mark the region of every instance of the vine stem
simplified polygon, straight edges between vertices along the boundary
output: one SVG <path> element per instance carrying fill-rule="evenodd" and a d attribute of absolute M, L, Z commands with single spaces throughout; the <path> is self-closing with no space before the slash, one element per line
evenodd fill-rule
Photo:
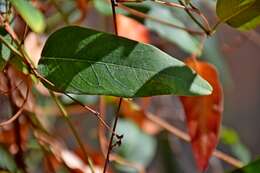
<path fill-rule="evenodd" d="M 126 6 L 121 3 L 118 3 L 118 7 L 128 12 L 129 12 L 129 13 L 142 18 L 149 19 L 164 25 L 170 26 L 170 27 L 186 31 L 187 32 L 194 35 L 203 35 L 206 33 L 199 31 L 193 30 L 188 28 L 182 27 L 168 22 L 146 14 L 132 8 L 130 8 Z"/>
<path fill-rule="evenodd" d="M 108 169 L 109 161 L 111 159 L 109 159 L 111 151 L 112 151 L 113 147 L 113 141 L 115 134 L 116 129 L 119 117 L 119 113 L 121 105 L 123 99 L 121 96 L 120 98 L 117 110 L 116 115 L 114 122 L 112 131 L 113 131 L 110 138 L 108 149 L 106 157 L 105 164 L 103 169 L 103 173 L 106 173 L 107 167 Z M 117 6 L 118 5 L 116 0 L 111 0 L 111 4 L 113 16 L 113 21 L 115 34 L 118 36 L 118 30 L 117 26 L 116 11 L 115 6 Z"/>
<path fill-rule="evenodd" d="M 178 0 L 179 3 L 185 7 L 185 9 L 184 9 L 186 12 L 195 23 L 208 35 L 212 34 L 211 33 L 210 28 L 205 28 L 193 15 L 185 4 L 182 0 Z"/>
<path fill-rule="evenodd" d="M 113 141 L 115 134 L 116 127 L 118 122 L 119 117 L 119 113 L 123 98 L 120 98 L 117 110 L 116 115 L 113 126 L 113 132 L 110 138 L 108 149 L 106 158 L 104 167 L 103 172 L 103 173 L 107 173 L 106 172 L 109 162 L 110 154 L 113 148 Z"/>
<path fill-rule="evenodd" d="M 49 90 L 49 92 L 51 96 L 59 108 L 65 120 L 73 134 L 83 153 L 85 158 L 87 161 L 89 165 L 90 169 L 92 173 L 95 173 L 93 163 L 92 161 L 88 156 L 83 143 L 81 140 L 79 135 L 72 123 L 68 114 L 65 108 L 58 98 L 54 93 L 53 91 Z"/>
<path fill-rule="evenodd" d="M 98 112 L 86 105 L 81 102 L 73 97 L 66 93 L 62 93 L 65 95 L 75 102 L 88 111 L 95 115 L 98 119 L 103 125 L 105 127 L 110 131 L 113 133 L 112 128 L 107 124 L 103 118 L 102 119 L 101 113 Z"/>

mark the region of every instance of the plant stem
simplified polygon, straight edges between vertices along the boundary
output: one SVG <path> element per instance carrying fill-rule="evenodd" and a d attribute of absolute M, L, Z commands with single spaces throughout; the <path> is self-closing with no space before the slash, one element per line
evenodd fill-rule
<path fill-rule="evenodd" d="M 105 163 L 103 170 L 103 173 L 106 173 L 107 167 L 108 167 L 110 154 L 113 148 L 113 141 L 115 134 L 116 129 L 119 117 L 119 113 L 121 105 L 123 99 L 121 96 L 120 98 L 117 110 L 116 115 L 114 122 L 111 136 L 109 144 L 106 158 Z M 116 1 L 117 0 L 111 0 L 111 4 L 113 16 L 113 21 L 115 34 L 118 36 L 118 31 L 117 24 L 116 13 L 115 6 L 118 5 Z"/>
<path fill-rule="evenodd" d="M 49 92 L 51 96 L 59 108 L 65 120 L 73 134 L 83 153 L 85 158 L 86 159 L 88 163 L 92 173 L 95 173 L 94 168 L 92 161 L 88 156 L 83 143 L 81 140 L 79 135 L 74 127 L 72 121 L 71 123 L 70 117 L 65 109 L 65 108 L 58 98 L 54 93 L 55 92 L 53 92 L 49 90 Z"/>
<path fill-rule="evenodd" d="M 109 159 L 111 151 L 112 151 L 113 145 L 113 141 L 115 134 L 116 127 L 118 122 L 119 117 L 119 113 L 123 98 L 120 98 L 117 110 L 116 115 L 113 126 L 113 132 L 115 133 L 112 133 L 109 143 L 108 150 L 105 163 L 103 171 L 103 173 L 106 173 L 107 167 L 109 163 Z"/>
<path fill-rule="evenodd" d="M 173 126 L 160 118 L 156 116 L 151 114 L 152 113 L 147 113 L 146 116 L 149 120 L 156 124 L 160 126 L 169 132 L 173 134 L 179 138 L 187 142 L 190 142 L 191 140 L 189 135 L 181 130 Z M 214 156 L 226 162 L 235 167 L 240 168 L 244 165 L 242 162 L 226 154 L 221 151 L 215 150 L 213 153 Z"/>
<path fill-rule="evenodd" d="M 136 16 L 143 18 L 152 20 L 161 24 L 166 25 L 170 27 L 186 31 L 187 32 L 194 35 L 203 35 L 206 33 L 199 31 L 193 30 L 188 28 L 182 27 L 168 22 L 157 18 L 152 16 L 150 16 L 137 10 L 130 8 L 122 4 L 118 3 L 118 7 Z"/>
<path fill-rule="evenodd" d="M 1 34 L 0 36 L 0 42 L 1 42 L 7 47 L 15 54 L 20 57 L 22 57 L 22 55 L 15 47 L 5 40 L 3 36 Z"/>
<path fill-rule="evenodd" d="M 210 33 L 211 33 L 209 29 L 205 28 L 193 15 L 189 10 L 187 6 L 185 5 L 186 4 L 181 1 L 183 0 L 178 0 L 181 5 L 185 6 L 185 10 L 186 12 L 195 23 L 208 35 L 210 35 Z"/>

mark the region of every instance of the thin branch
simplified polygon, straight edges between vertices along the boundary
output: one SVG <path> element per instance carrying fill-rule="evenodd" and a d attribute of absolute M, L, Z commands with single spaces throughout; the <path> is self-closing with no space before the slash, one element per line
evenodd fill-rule
<path fill-rule="evenodd" d="M 5 91 L 6 90 L 0 90 L 0 93 L 3 94 L 7 94 L 12 92 L 13 91 L 17 90 L 19 86 L 25 82 L 26 81 L 22 80 L 14 87 L 10 87 L 12 88 Z"/>
<path fill-rule="evenodd" d="M 22 57 L 22 55 L 15 47 L 5 40 L 3 36 L 1 34 L 0 37 L 0 41 L 6 46 L 15 54 L 20 57 Z"/>
<path fill-rule="evenodd" d="M 122 165 L 136 169 L 138 172 L 139 173 L 145 173 L 145 167 L 140 164 L 133 162 L 127 160 L 118 155 L 113 153 L 114 154 L 110 154 L 110 160 Z M 98 130 L 99 142 L 100 140 L 100 146 L 102 153 L 104 156 L 105 158 L 105 150 L 108 145 L 108 142 L 105 136 L 104 128 L 103 127 L 99 125 Z M 106 105 L 105 100 L 103 96 L 101 96 L 99 105 L 100 109 L 100 112 L 103 119 L 105 119 L 106 111 Z"/>
<path fill-rule="evenodd" d="M 110 158 L 110 154 L 113 148 L 113 142 L 115 132 L 119 117 L 119 113 L 123 98 L 120 98 L 117 111 L 116 114 L 115 121 L 114 119 L 113 131 L 114 133 L 112 133 L 109 143 L 107 154 L 104 167 L 103 172 L 103 173 L 107 173 L 106 172 L 109 162 Z"/>
<path fill-rule="evenodd" d="M 179 138 L 187 142 L 190 142 L 191 140 L 188 134 L 170 124 L 158 117 L 150 113 L 147 113 L 146 115 L 148 119 L 157 124 L 169 132 L 173 134 Z M 216 150 L 213 152 L 213 156 L 217 157 L 218 158 L 235 167 L 240 168 L 244 165 L 242 162 L 220 151 Z"/>
<path fill-rule="evenodd" d="M 106 173 L 106 171 L 108 167 L 110 159 L 110 154 L 114 146 L 113 145 L 113 141 L 116 131 L 115 133 L 119 117 L 119 113 L 121 105 L 123 98 L 120 97 L 120 98 L 117 111 L 116 114 L 115 121 L 114 119 L 113 130 L 112 128 L 113 133 L 111 135 L 110 139 L 107 153 L 105 163 L 103 170 L 103 173 Z M 111 4 L 113 16 L 113 21 L 115 34 L 118 36 L 118 30 L 117 26 L 116 11 L 115 6 L 118 5 L 116 1 L 117 0 L 111 0 Z M 122 137 L 123 136 L 119 137 L 122 138 Z"/>
<path fill-rule="evenodd" d="M 9 23 L 5 22 L 4 25 L 7 32 L 11 37 L 19 49 L 19 50 L 17 49 L 5 40 L 3 36 L 0 36 L 0 40 L 12 51 L 17 55 L 18 55 L 18 57 L 22 58 L 25 63 L 30 69 L 37 78 L 43 81 L 52 86 L 54 86 L 54 84 L 49 81 L 40 74 L 38 72 L 35 67 L 35 66 L 32 61 L 21 42 L 18 38 L 12 27 L 11 27 Z M 0 16 L 0 21 L 2 21 L 2 16 Z"/>
<path fill-rule="evenodd" d="M 82 151 L 86 160 L 87 160 L 92 173 L 95 173 L 94 168 L 92 161 L 88 156 L 83 143 L 81 140 L 79 135 L 73 125 L 67 112 L 62 104 L 58 98 L 54 93 L 55 92 L 53 92 L 49 90 L 51 96 L 59 108 L 65 120 L 72 132 Z"/>
<path fill-rule="evenodd" d="M 201 17 L 203 21 L 206 25 L 206 26 L 210 32 L 211 30 L 211 28 L 208 20 L 204 14 L 194 5 L 190 2 L 191 3 L 189 3 L 193 10 L 198 12 L 196 13 Z"/>
<path fill-rule="evenodd" d="M 212 34 L 211 33 L 211 32 L 210 28 L 205 28 L 193 15 L 189 10 L 187 6 L 185 5 L 186 4 L 181 1 L 183 0 L 178 0 L 178 1 L 181 5 L 185 6 L 185 10 L 186 12 L 195 23 L 208 35 Z"/>
<path fill-rule="evenodd" d="M 66 93 L 62 93 L 64 94 L 78 104 L 88 111 L 94 114 L 107 129 L 113 133 L 112 128 L 107 124 L 103 118 L 102 118 L 100 113 L 94 110 L 86 105 L 85 105 L 81 102 L 73 97 Z"/>
<path fill-rule="evenodd" d="M 131 14 L 132 14 L 139 17 L 149 19 L 164 25 L 170 26 L 170 27 L 186 31 L 187 32 L 194 35 L 204 35 L 205 33 L 203 32 L 190 29 L 183 27 L 170 23 L 166 21 L 164 21 L 155 17 L 151 16 L 148 15 L 132 8 L 130 8 L 122 4 L 118 3 L 118 7 L 130 13 Z"/>
<path fill-rule="evenodd" d="M 22 104 L 17 112 L 9 119 L 5 121 L 0 123 L 0 127 L 2 127 L 9 124 L 13 123 L 21 114 L 24 109 L 25 106 L 28 99 L 29 93 L 29 87 L 28 85 L 25 98 Z"/>
<path fill-rule="evenodd" d="M 111 157 L 111 161 L 114 161 L 118 163 L 119 164 L 127 166 L 135 169 L 140 173 L 144 173 L 146 172 L 144 166 L 143 166 L 140 164 L 132 162 L 130 162 L 127 160 L 118 155 L 114 154 L 111 154 L 110 159 Z"/>
<path fill-rule="evenodd" d="M 158 0 L 150 0 L 152 1 L 159 4 L 165 5 L 170 7 L 174 7 L 178 8 L 185 9 L 186 7 L 180 4 L 173 2 L 169 2 Z M 187 7 L 187 9 L 194 12 L 198 14 L 201 13 L 197 10 L 192 8 Z"/>

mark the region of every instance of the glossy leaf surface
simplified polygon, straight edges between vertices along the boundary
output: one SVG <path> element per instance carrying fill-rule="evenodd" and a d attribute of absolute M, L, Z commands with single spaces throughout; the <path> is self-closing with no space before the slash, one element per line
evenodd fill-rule
<path fill-rule="evenodd" d="M 109 95 L 125 97 L 136 97 L 173 94 L 178 95 L 206 95 L 211 93 L 212 89 L 208 82 L 203 79 L 182 62 L 172 57 L 153 46 L 136 42 L 128 39 L 115 36 L 110 34 L 76 26 L 71 26 L 58 30 L 49 37 L 42 52 L 39 68 L 40 73 L 51 82 L 55 86 L 47 85 L 46 86 L 56 91 L 78 94 Z"/>

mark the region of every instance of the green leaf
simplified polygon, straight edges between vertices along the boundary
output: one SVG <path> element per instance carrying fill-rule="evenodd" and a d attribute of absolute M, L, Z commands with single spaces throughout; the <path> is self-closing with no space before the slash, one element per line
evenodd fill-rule
<path fill-rule="evenodd" d="M 4 147 L 0 145 L 0 168 L 6 170 L 10 171 L 10 172 L 14 173 L 18 171 L 17 168 L 15 161 L 13 157 L 9 152 L 9 151 L 4 148 Z"/>
<path fill-rule="evenodd" d="M 223 143 L 230 146 L 231 151 L 233 152 L 236 157 L 240 159 L 243 163 L 249 163 L 251 159 L 251 155 L 249 151 L 243 143 L 241 143 L 239 136 L 236 131 L 230 128 L 222 127 L 220 138 Z"/>
<path fill-rule="evenodd" d="M 28 2 L 30 1 L 24 0 L 10 0 L 11 3 L 24 20 L 34 32 L 40 33 L 43 32 L 46 26 L 46 25 L 43 14 L 37 9 Z"/>
<path fill-rule="evenodd" d="M 46 85 L 47 87 L 58 92 L 64 92 L 78 94 L 103 95 L 108 95 L 126 97 L 141 97 L 145 96 L 173 94 L 178 95 L 207 95 L 211 93 L 212 89 L 208 82 L 203 79 L 182 62 L 172 57 L 151 45 L 140 43 L 110 34 L 76 26 L 70 26 L 59 30 L 52 34 L 48 39 L 45 45 L 42 53 L 42 57 L 39 63 L 39 70 L 42 75 L 56 86 Z"/>
<path fill-rule="evenodd" d="M 241 30 L 248 30 L 253 29 L 260 24 L 260 1 L 258 0 L 218 0 L 217 3 L 217 8 L 216 10 L 219 17 L 222 22 L 226 22 L 233 27 L 237 28 Z"/>
<path fill-rule="evenodd" d="M 188 53 L 193 53 L 199 50 L 199 42 L 195 39 L 189 34 L 185 31 L 175 28 L 165 25 L 163 25 L 150 19 L 146 19 L 146 26 L 152 30 L 156 32 L 163 38 L 174 43 L 180 47 L 182 49 Z M 150 16 L 157 17 L 159 13 L 160 14 L 160 18 L 163 19 L 163 20 L 181 27 L 185 27 L 185 25 L 175 17 L 169 9 L 154 5 L 152 9 L 149 11 L 148 15 Z"/>
<path fill-rule="evenodd" d="M 11 53 L 10 49 L 7 47 L 2 43 L 0 43 L 0 70 L 1 72 L 4 68 L 6 64 L 10 57 Z M 8 35 L 4 28 L 0 28 L 0 34 L 5 40 L 6 41 L 11 43 L 11 38 L 9 34 Z"/>
<path fill-rule="evenodd" d="M 229 173 L 256 173 L 260 172 L 260 159 L 257 160 L 250 163 L 244 167 L 239 169 L 237 169 Z"/>

